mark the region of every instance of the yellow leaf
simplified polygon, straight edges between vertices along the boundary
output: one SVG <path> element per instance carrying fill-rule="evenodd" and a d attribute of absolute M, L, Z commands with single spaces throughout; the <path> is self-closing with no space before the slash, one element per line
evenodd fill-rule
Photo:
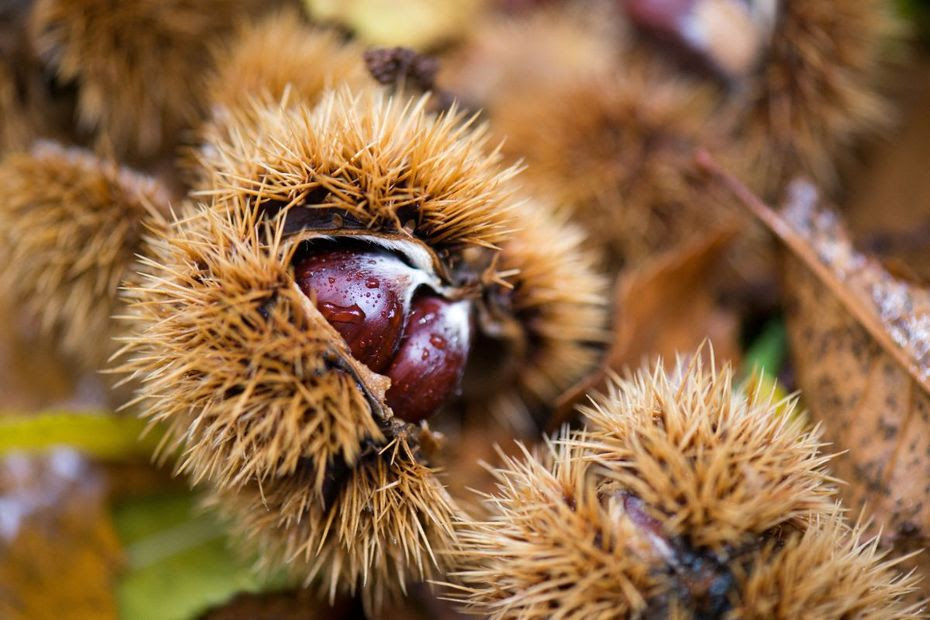
<path fill-rule="evenodd" d="M 116 460 L 131 458 L 147 458 L 152 455 L 161 436 L 159 432 L 153 431 L 142 437 L 146 427 L 146 423 L 134 417 L 106 412 L 49 412 L 38 414 L 21 414 L 0 412 L 0 456 L 13 452 L 31 452 L 44 451 L 55 446 L 68 446 L 99 459 Z"/>
<path fill-rule="evenodd" d="M 380 46 L 405 46 L 422 50 L 461 35 L 479 12 L 485 0 L 304 0 L 309 12 L 318 20 L 337 22 L 350 28 L 365 42 Z"/>

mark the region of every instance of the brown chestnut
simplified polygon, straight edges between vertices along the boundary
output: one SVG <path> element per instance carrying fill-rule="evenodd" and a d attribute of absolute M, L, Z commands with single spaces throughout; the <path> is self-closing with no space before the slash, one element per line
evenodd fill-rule
<path fill-rule="evenodd" d="M 387 393 L 387 402 L 396 415 L 409 422 L 414 423 L 426 418 L 439 409 L 460 383 L 468 356 L 470 345 L 470 304 L 466 301 L 450 302 L 438 296 L 425 294 L 415 298 L 400 347 L 387 373 L 391 380 L 391 386 Z"/>
<path fill-rule="evenodd" d="M 374 371 L 388 376 L 392 382 L 386 396 L 388 405 L 399 418 L 414 423 L 434 414 L 457 387 L 463 374 L 470 346 L 470 302 L 447 300 L 426 286 L 431 280 L 424 271 L 410 266 L 393 253 L 379 248 L 348 246 L 344 247 L 317 247 L 295 264 L 295 278 L 302 291 L 314 300 L 319 311 L 346 341 L 353 356 Z"/>
<path fill-rule="evenodd" d="M 427 279 L 422 271 L 409 266 L 393 254 L 376 248 L 330 248 L 312 252 L 295 265 L 295 278 L 302 291 L 315 299 L 317 308 L 345 339 L 354 357 L 376 372 L 381 372 L 387 367 L 397 350 L 415 289 Z"/>

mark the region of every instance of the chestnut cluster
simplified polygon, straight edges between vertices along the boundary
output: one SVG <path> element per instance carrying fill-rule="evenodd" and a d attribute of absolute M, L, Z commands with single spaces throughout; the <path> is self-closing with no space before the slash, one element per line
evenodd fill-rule
<path fill-rule="evenodd" d="M 225 108 L 223 122 L 210 125 L 193 170 L 205 200 L 188 202 L 176 221 L 149 240 L 144 268 L 125 294 L 127 333 L 117 369 L 135 382 L 142 416 L 166 423 L 170 444 L 184 449 L 177 470 L 204 484 L 209 500 L 253 546 L 270 569 L 282 566 L 329 594 L 360 592 L 371 610 L 402 593 L 408 582 L 435 578 L 445 573 L 461 509 L 436 473 L 445 453 L 428 420 L 456 427 L 470 409 L 482 411 L 488 424 L 505 408 L 520 415 L 542 407 L 594 365 L 605 316 L 603 283 L 578 231 L 543 203 L 519 203 L 513 173 L 486 144 L 486 130 L 472 127 L 455 111 L 437 116 L 428 110 L 428 99 L 386 94 L 375 86 L 354 92 L 344 87 L 323 93 L 320 101 L 258 102 L 250 108 Z M 477 364 L 469 385 L 458 388 Z"/>

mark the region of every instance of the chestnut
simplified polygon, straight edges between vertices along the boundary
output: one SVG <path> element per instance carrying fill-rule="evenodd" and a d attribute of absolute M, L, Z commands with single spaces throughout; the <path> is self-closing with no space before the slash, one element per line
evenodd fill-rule
<path fill-rule="evenodd" d="M 478 380 L 449 414 L 527 417 L 596 364 L 604 316 L 602 286 L 578 232 L 543 205 L 524 203 L 511 179 L 517 169 L 503 167 L 484 130 L 459 113 L 431 114 L 428 100 L 411 101 L 397 92 L 329 90 L 317 106 L 296 98 L 285 103 L 255 102 L 245 114 L 231 113 L 208 132 L 194 172 L 206 198 L 185 202 L 185 213 L 154 239 L 138 284 L 127 291 L 129 331 L 117 371 L 137 382 L 142 416 L 168 425 L 166 445 L 182 447 L 178 470 L 205 485 L 211 500 L 269 569 L 284 568 L 296 581 L 316 585 L 327 596 L 359 596 L 372 617 L 401 597 L 407 584 L 441 579 L 454 564 L 455 524 L 462 511 L 437 474 L 435 461 L 441 459 L 438 435 L 409 423 L 430 416 L 454 393 L 467 361 Z"/>
<path fill-rule="evenodd" d="M 295 279 L 304 293 L 313 298 L 319 311 L 337 330 L 347 343 L 354 357 L 376 372 L 382 372 L 386 367 L 397 350 L 415 288 L 427 280 L 424 273 L 407 265 L 392 253 L 376 248 L 330 248 L 312 252 L 295 264 Z"/>
<path fill-rule="evenodd" d="M 451 302 L 432 292 L 417 292 L 432 280 L 425 272 L 409 265 L 398 256 L 377 246 L 315 247 L 295 264 L 295 278 L 302 291 L 314 300 L 318 310 L 345 340 L 353 356 L 375 372 L 387 375 L 392 381 L 386 396 L 388 405 L 398 417 L 408 422 L 416 423 L 434 414 L 460 384 L 470 344 L 470 301 Z"/>
<path fill-rule="evenodd" d="M 630 20 L 640 29 L 672 47 L 682 56 L 727 78 L 738 78 L 746 75 L 754 69 L 774 28 L 778 2 L 774 0 L 757 0 L 749 3 L 744 0 L 621 0 L 621 4 Z"/>
<path fill-rule="evenodd" d="M 924 603 L 913 600 L 917 576 L 903 571 L 874 538 L 869 542 L 862 523 L 852 524 L 836 499 L 835 479 L 830 474 L 820 431 L 812 428 L 792 410 L 796 402 L 776 402 L 767 391 L 734 386 L 732 368 L 717 370 L 703 365 L 700 350 L 668 371 L 660 360 L 622 378 L 612 377 L 606 394 L 590 394 L 590 405 L 581 408 L 585 429 L 568 430 L 534 449 L 524 447 L 500 458 L 493 490 L 479 495 L 486 509 L 479 517 L 466 513 L 456 525 L 458 565 L 446 592 L 468 614 L 502 620 L 551 617 L 596 618 L 913 618 Z"/>
<path fill-rule="evenodd" d="M 408 422 L 415 423 L 428 417 L 441 406 L 460 384 L 470 348 L 470 321 L 468 301 L 451 302 L 434 295 L 423 295 L 415 298 L 400 347 L 387 373 L 391 380 L 391 385 L 386 395 L 387 403 L 397 415 Z"/>

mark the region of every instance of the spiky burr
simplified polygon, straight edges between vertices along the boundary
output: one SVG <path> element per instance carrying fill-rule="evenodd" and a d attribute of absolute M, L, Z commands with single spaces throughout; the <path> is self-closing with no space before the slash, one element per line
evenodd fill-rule
<path fill-rule="evenodd" d="M 271 13 L 258 20 L 240 25 L 232 35 L 213 45 L 214 69 L 209 76 L 206 92 L 214 117 L 219 111 L 248 108 L 253 98 L 279 103 L 287 92 L 288 101 L 314 105 L 327 89 L 346 84 L 356 87 L 362 87 L 371 83 L 362 59 L 363 49 L 355 43 L 342 40 L 338 33 L 309 25 L 297 10 L 286 8 Z"/>
<path fill-rule="evenodd" d="M 79 149 L 66 149 L 55 144 L 40 142 L 29 152 L 8 154 L 0 163 L 0 182 L 8 194 L 0 209 L 0 254 L 5 265 L 0 282 L 5 297 L 38 319 L 44 336 L 57 341 L 64 352 L 81 361 L 85 367 L 95 371 L 116 348 L 110 339 L 116 332 L 111 318 L 121 307 L 118 294 L 120 283 L 137 269 L 136 254 L 144 251 L 144 235 L 164 224 L 169 202 L 168 192 L 155 180 Z"/>
<path fill-rule="evenodd" d="M 516 204 L 511 168 L 502 167 L 483 130 L 454 112 L 437 117 L 426 111 L 427 98 L 413 101 L 368 89 L 354 94 L 345 88 L 325 94 L 317 105 L 261 103 L 230 119 L 242 121 L 231 131 L 217 132 L 201 154 L 203 186 L 172 227 L 156 238 L 139 283 L 129 289 L 131 335 L 126 340 L 122 370 L 140 384 L 138 405 L 148 419 L 167 423 L 170 443 L 182 449 L 178 469 L 207 485 L 219 508 L 257 541 L 267 565 L 285 565 L 330 593 L 361 590 L 371 609 L 402 591 L 408 582 L 441 575 L 459 509 L 444 490 L 430 457 L 436 443 L 427 426 L 404 422 L 457 408 L 447 377 L 459 372 L 429 365 L 463 362 L 446 354 L 456 333 L 433 333 L 402 365 L 423 364 L 421 378 L 402 399 L 391 399 L 391 388 L 405 380 L 393 370 L 421 329 L 434 329 L 433 315 L 460 311 L 467 320 L 445 323 L 479 349 L 488 343 L 470 334 L 472 328 L 494 343 L 501 386 L 475 392 L 486 401 L 505 389 L 534 407 L 595 360 L 587 350 L 604 323 L 602 280 L 594 274 L 576 231 L 559 241 L 556 229 L 530 220 L 550 217 L 542 208 Z M 418 397 L 431 399 L 429 408 L 401 409 Z M 387 296 L 353 303 L 351 295 Z M 475 354 L 482 364 L 493 356 Z"/>
<path fill-rule="evenodd" d="M 668 374 L 661 365 L 617 382 L 584 411 L 588 426 L 584 431 L 565 432 L 536 452 L 508 458 L 497 472 L 497 490 L 485 496 L 488 515 L 482 519 L 466 518 L 461 524 L 455 559 L 460 563 L 451 593 L 469 612 L 494 618 L 591 617 L 759 618 L 834 617 L 893 618 L 919 617 L 920 606 L 906 601 L 917 579 L 897 572 L 872 541 L 862 541 L 862 527 L 849 525 L 835 501 L 818 430 L 807 430 L 788 402 L 787 414 L 767 394 L 734 391 L 729 370 L 718 373 L 703 369 L 698 358 Z"/>
<path fill-rule="evenodd" d="M 671 77 L 652 63 L 644 62 L 598 72 L 580 72 L 570 78 L 543 80 L 526 90 L 499 97 L 490 107 L 494 126 L 503 141 L 506 155 L 526 163 L 525 177 L 539 194 L 571 207 L 576 221 L 583 225 L 594 243 L 601 247 L 612 265 L 635 263 L 681 241 L 695 230 L 706 228 L 727 215 L 726 206 L 692 165 L 694 149 L 703 146 L 716 150 L 723 144 L 721 124 L 712 120 L 713 93 L 692 82 Z"/>
<path fill-rule="evenodd" d="M 773 194 L 798 175 L 809 175 L 825 188 L 836 189 L 841 165 L 850 161 L 856 145 L 886 129 L 894 119 L 893 107 L 886 95 L 887 79 L 905 39 L 905 28 L 895 15 L 893 5 L 883 0 L 849 0 L 826 2 L 815 0 L 794 0 L 780 2 L 774 31 L 758 68 L 724 112 L 734 120 L 733 140 L 745 148 L 749 171 L 756 171 L 757 185 L 768 194 Z"/>
<path fill-rule="evenodd" d="M 255 6 L 248 0 L 130 0 L 114 3 L 107 0 L 36 0 L 30 12 L 30 33 L 36 49 L 48 71 L 62 85 L 76 88 L 76 116 L 81 130 L 107 152 L 113 152 L 123 157 L 144 158 L 158 155 L 165 149 L 176 145 L 182 131 L 193 127 L 203 113 L 204 81 L 210 65 L 209 47 L 231 31 L 235 22 Z"/>

